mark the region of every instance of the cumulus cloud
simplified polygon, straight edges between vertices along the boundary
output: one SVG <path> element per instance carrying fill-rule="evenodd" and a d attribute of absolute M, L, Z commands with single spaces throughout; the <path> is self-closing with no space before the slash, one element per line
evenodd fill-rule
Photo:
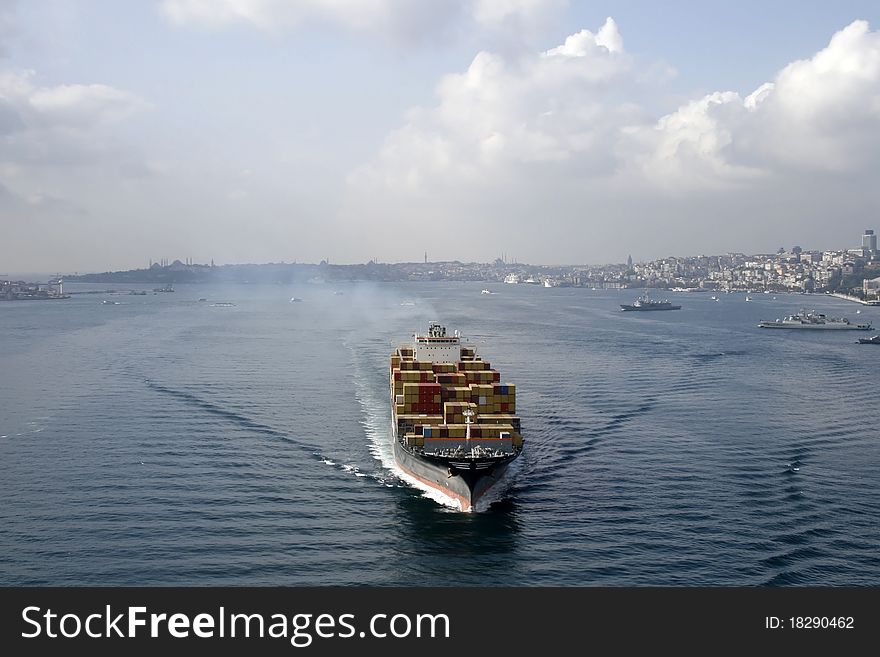
<path fill-rule="evenodd" d="M 0 73 L 0 135 L 4 135 L 4 148 L 0 156 L 0 163 L 17 164 L 41 162 L 46 165 L 68 163 L 73 159 L 88 160 L 87 154 L 100 151 L 101 139 L 95 137 L 97 131 L 147 107 L 147 103 L 133 94 L 102 84 L 74 84 L 40 87 L 35 84 L 36 74 L 32 71 Z"/>
<path fill-rule="evenodd" d="M 0 207 L 6 229 L 13 237 L 35 223 L 47 228 L 52 222 L 65 222 L 71 218 L 84 216 L 87 212 L 76 199 L 82 189 L 96 183 L 105 187 L 129 176 L 142 165 L 136 154 L 112 135 L 112 128 L 116 123 L 147 105 L 133 94 L 102 84 L 37 85 L 34 71 L 0 71 Z"/>
<path fill-rule="evenodd" d="M 856 21 L 833 36 L 828 46 L 809 59 L 793 62 L 780 71 L 773 82 L 764 84 L 744 98 L 734 92 L 714 93 L 685 105 L 672 114 L 661 118 L 650 130 L 642 133 L 650 152 L 644 161 L 646 173 L 655 181 L 685 183 L 685 178 L 696 184 L 737 182 L 760 175 L 768 176 L 801 171 L 825 172 L 830 175 L 862 170 L 877 160 L 880 153 L 880 33 L 871 31 L 866 21 Z"/>
<path fill-rule="evenodd" d="M 584 30 L 561 46 L 524 60 L 510 61 L 495 53 L 479 52 L 465 72 L 444 77 L 437 86 L 438 106 L 413 110 L 406 125 L 389 136 L 376 161 L 356 171 L 351 179 L 354 184 L 409 188 L 430 187 L 438 183 L 438 176 L 467 181 L 479 173 L 545 162 L 568 162 L 576 158 L 591 168 L 605 169 L 613 156 L 615 131 L 622 118 L 632 117 L 635 108 L 614 102 L 610 97 L 615 82 L 628 76 L 631 64 L 611 18 L 596 36 Z M 599 43 L 599 36 L 613 45 L 613 49 Z"/>
<path fill-rule="evenodd" d="M 638 62 L 627 54 L 618 27 L 610 17 L 598 31 L 581 30 L 558 46 L 520 59 L 481 51 L 464 72 L 444 77 L 436 87 L 437 104 L 410 110 L 404 125 L 388 135 L 378 155 L 349 175 L 351 212 L 368 218 L 371 210 L 386 222 L 418 211 L 445 220 L 449 226 L 489 238 L 498 224 L 493 207 L 520 226 L 543 207 L 561 235 L 623 236 L 625 225 L 609 233 L 607 217 L 623 217 L 634 226 L 650 224 L 650 218 L 633 215 L 648 210 L 653 217 L 692 222 L 694 227 L 728 230 L 731 220 L 751 216 L 767 222 L 762 209 L 784 197 L 792 204 L 776 218 L 782 232 L 822 209 L 834 208 L 834 194 L 849 194 L 846 204 L 852 206 L 852 186 L 867 181 L 880 162 L 880 34 L 857 20 L 834 35 L 828 45 L 813 57 L 789 64 L 771 81 L 744 96 L 732 91 L 718 91 L 685 103 L 669 114 L 654 117 L 639 101 L 638 87 L 654 64 Z"/>

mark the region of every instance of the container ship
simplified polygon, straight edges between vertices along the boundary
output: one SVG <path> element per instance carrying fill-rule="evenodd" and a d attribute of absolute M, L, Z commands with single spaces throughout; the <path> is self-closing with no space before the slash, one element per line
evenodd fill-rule
<path fill-rule="evenodd" d="M 515 384 L 501 383 L 500 373 L 478 355 L 474 347 L 463 344 L 458 331 L 450 336 L 439 323 L 431 322 L 425 335 L 413 334 L 413 343 L 399 346 L 390 356 L 390 389 L 392 416 L 393 449 L 396 462 L 403 471 L 458 503 L 462 511 L 473 511 L 478 501 L 502 479 L 504 473 L 524 449 L 520 418 L 516 415 Z"/>

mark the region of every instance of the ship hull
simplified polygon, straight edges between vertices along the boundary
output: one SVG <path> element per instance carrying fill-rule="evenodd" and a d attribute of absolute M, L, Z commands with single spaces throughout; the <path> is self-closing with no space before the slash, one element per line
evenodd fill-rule
<path fill-rule="evenodd" d="M 443 459 L 431 458 L 411 452 L 402 445 L 395 435 L 393 441 L 393 447 L 395 462 L 404 472 L 459 504 L 462 511 L 474 511 L 478 502 L 501 481 L 509 466 L 516 456 L 490 464 L 485 461 L 475 461 L 466 468 L 451 466 L 449 461 Z"/>
<path fill-rule="evenodd" d="M 656 311 L 679 310 L 682 308 L 676 305 L 665 307 L 641 307 L 621 304 L 621 311 L 632 311 L 639 312 Z"/>
<path fill-rule="evenodd" d="M 788 324 L 772 322 L 758 324 L 759 328 L 802 330 L 856 330 L 867 331 L 872 330 L 871 326 L 847 324 L 817 325 L 812 325 L 806 324 L 802 325 L 796 324 Z"/>

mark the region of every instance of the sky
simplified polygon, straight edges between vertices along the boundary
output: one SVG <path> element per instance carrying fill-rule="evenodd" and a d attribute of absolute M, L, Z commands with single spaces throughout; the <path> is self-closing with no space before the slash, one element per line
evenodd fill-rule
<path fill-rule="evenodd" d="M 797 245 L 811 249 L 856 247 L 865 228 L 880 228 L 880 2 L 741 2 L 508 0 L 0 0 L 0 272 L 101 271 L 142 267 L 161 258 L 223 263 L 414 261 L 490 261 L 501 255 L 534 264 L 596 264 L 726 252 L 765 253 Z"/>

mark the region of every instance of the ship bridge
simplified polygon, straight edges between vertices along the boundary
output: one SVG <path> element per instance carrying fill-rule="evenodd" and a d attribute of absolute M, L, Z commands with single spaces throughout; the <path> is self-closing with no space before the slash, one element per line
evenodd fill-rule
<path fill-rule="evenodd" d="M 430 322 L 427 334 L 423 335 L 416 333 L 414 337 L 414 360 L 437 362 L 455 362 L 461 359 L 461 338 L 459 332 L 455 331 L 453 335 L 448 336 L 445 327 L 436 322 Z"/>

